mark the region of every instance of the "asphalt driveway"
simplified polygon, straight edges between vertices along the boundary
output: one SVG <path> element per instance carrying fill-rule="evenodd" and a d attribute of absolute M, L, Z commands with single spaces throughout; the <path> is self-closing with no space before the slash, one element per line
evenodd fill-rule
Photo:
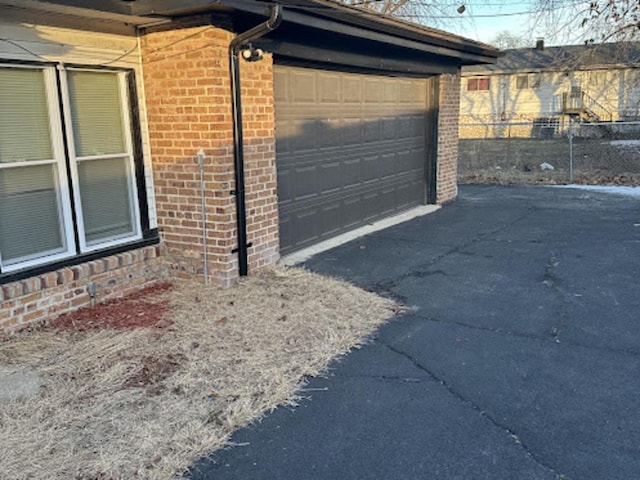
<path fill-rule="evenodd" d="M 216 453 L 195 467 L 192 479 L 440 479 L 636 480 L 640 478 L 640 199 L 562 188 L 463 186 L 457 201 L 432 214 L 371 235 L 314 257 L 306 266 L 312 270 L 344 279 L 404 302 L 411 310 L 381 328 L 373 342 L 336 363 L 327 378 L 314 379 L 308 384 L 307 399 L 297 409 L 278 409 L 257 425 L 238 432 L 232 440 L 240 445 Z"/>

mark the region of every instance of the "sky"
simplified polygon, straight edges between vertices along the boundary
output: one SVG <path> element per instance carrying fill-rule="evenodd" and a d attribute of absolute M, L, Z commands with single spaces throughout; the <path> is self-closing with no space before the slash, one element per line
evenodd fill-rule
<path fill-rule="evenodd" d="M 471 39 L 489 43 L 503 30 L 523 38 L 523 46 L 535 46 L 537 37 L 544 37 L 546 45 L 556 45 L 582 43 L 590 34 L 579 26 L 589 4 L 588 0 L 549 0 L 556 3 L 549 13 L 543 14 L 536 12 L 531 0 L 489 0 L 485 1 L 475 0 L 460 1 L 460 5 L 465 5 L 465 11 L 461 14 L 457 13 L 455 3 L 441 11 L 438 25 L 434 26 Z"/>

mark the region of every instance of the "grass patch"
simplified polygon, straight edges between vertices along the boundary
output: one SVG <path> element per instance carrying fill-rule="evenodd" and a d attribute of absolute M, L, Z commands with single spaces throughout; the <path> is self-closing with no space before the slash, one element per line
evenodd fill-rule
<path fill-rule="evenodd" d="M 305 377 L 321 374 L 331 360 L 359 345 L 383 322 L 396 312 L 394 303 L 350 285 L 297 269 L 273 268 L 242 280 L 229 290 L 192 283 L 178 283 L 153 290 L 65 317 L 43 329 L 19 334 L 0 343 L 0 363 L 21 372 L 27 369 L 42 377 L 43 385 L 37 395 L 0 404 L 0 470 L 3 478 L 128 479 L 132 478 L 167 479 L 185 471 L 196 459 L 224 445 L 235 430 L 254 421 L 279 405 L 296 405 Z"/>

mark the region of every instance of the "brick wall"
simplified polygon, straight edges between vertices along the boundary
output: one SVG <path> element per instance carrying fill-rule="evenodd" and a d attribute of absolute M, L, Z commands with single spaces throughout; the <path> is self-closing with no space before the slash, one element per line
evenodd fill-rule
<path fill-rule="evenodd" d="M 178 276 L 202 276 L 204 271 L 203 228 L 199 169 L 196 158 L 197 152 L 202 148 L 206 156 L 204 164 L 207 257 L 209 276 L 216 284 L 229 285 L 237 277 L 236 230 L 235 198 L 230 192 L 234 189 L 233 138 L 228 53 L 228 46 L 234 34 L 202 23 L 202 19 L 193 18 L 185 21 L 184 28 L 162 31 L 148 32 L 142 36 L 141 45 L 151 153 L 153 161 L 158 226 L 166 248 L 171 274 Z M 241 61 L 243 108 L 248 241 L 254 245 L 249 250 L 250 270 L 273 263 L 278 259 L 278 234 L 272 65 L 270 56 L 260 62 L 248 63 Z"/>
<path fill-rule="evenodd" d="M 437 178 L 437 203 L 441 204 L 455 199 L 457 195 L 457 171 L 458 149 L 458 131 L 460 96 L 460 78 L 459 74 L 448 74 L 440 76 L 440 102 L 438 128 L 438 155 Z"/>
<path fill-rule="evenodd" d="M 177 26 L 173 24 L 143 33 L 140 39 L 140 52 L 147 123 L 155 192 L 157 221 L 163 247 L 147 247 L 0 286 L 0 328 L 18 328 L 92 303 L 86 287 L 89 282 L 95 282 L 97 287 L 96 301 L 102 301 L 168 278 L 202 276 L 204 272 L 203 218 L 200 176 L 197 154 L 201 148 L 205 154 L 204 162 L 206 254 L 210 279 L 218 285 L 230 285 L 237 277 L 237 254 L 235 197 L 230 193 L 234 189 L 233 140 L 228 50 L 233 34 L 226 30 L 211 26 L 207 17 L 190 17 Z M 266 55 L 262 61 L 253 63 L 241 62 L 241 74 L 244 131 L 247 225 L 250 271 L 275 263 L 279 257 L 278 216 L 275 153 L 275 132 L 272 57 Z M 457 195 L 456 176 L 460 79 L 458 75 L 443 75 L 440 84 L 440 102 L 438 165 L 438 204 L 451 200 Z"/>
<path fill-rule="evenodd" d="M 59 269 L 18 281 L 10 281 L 12 275 L 5 272 L 0 281 L 0 332 L 12 331 L 53 318 L 59 314 L 92 304 L 87 289 L 87 283 L 96 282 L 96 302 L 124 295 L 138 289 L 166 279 L 166 270 L 160 247 L 146 247 L 65 268 Z M 21 9 L 4 9 L 0 14 L 0 30 L 14 41 L 2 50 L 2 59 L 33 61 L 35 57 L 43 61 L 90 66 L 105 63 L 112 67 L 133 68 L 136 76 L 144 156 L 150 225 L 155 228 L 155 218 L 149 154 L 146 143 L 145 108 L 137 43 L 132 28 L 123 28 L 120 33 L 93 32 L 88 22 L 82 22 L 82 29 L 71 28 L 80 25 L 78 18 Z"/>
<path fill-rule="evenodd" d="M 129 294 L 141 288 L 166 280 L 166 269 L 160 246 L 151 246 L 115 255 L 31 277 L 27 279 L 0 285 L 0 330 L 8 331 L 20 329 L 28 325 L 54 318 L 59 315 L 92 304 L 88 291 L 88 284 L 94 281 L 96 289 L 95 302 L 99 302 Z"/>

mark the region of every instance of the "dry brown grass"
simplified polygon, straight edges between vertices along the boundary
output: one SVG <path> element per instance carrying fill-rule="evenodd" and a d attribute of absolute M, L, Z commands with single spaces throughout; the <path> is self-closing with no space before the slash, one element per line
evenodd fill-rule
<path fill-rule="evenodd" d="M 484 184 L 507 185 L 521 185 L 525 184 L 538 185 L 560 185 L 569 184 L 569 173 L 563 170 L 526 172 L 515 169 L 506 169 L 500 170 L 489 169 L 482 171 L 458 175 L 458 184 Z M 592 185 L 609 185 L 636 186 L 640 185 L 640 174 L 614 174 L 598 172 L 592 172 L 587 174 L 579 172 L 575 174 L 573 183 L 577 184 Z"/>
<path fill-rule="evenodd" d="M 44 377 L 46 384 L 37 396 L 0 405 L 0 469 L 3 479 L 168 479 L 185 470 L 198 457 L 225 444 L 234 430 L 255 420 L 280 404 L 295 404 L 305 377 L 321 374 L 330 360 L 363 342 L 374 329 L 394 314 L 394 303 L 349 285 L 300 270 L 278 268 L 250 277 L 227 290 L 190 283 L 176 285 L 173 290 L 158 294 L 157 301 L 169 301 L 172 324 L 165 329 L 138 328 L 129 330 L 49 331 L 43 330 L 22 334 L 0 344 L 0 362 L 29 369 Z"/>

